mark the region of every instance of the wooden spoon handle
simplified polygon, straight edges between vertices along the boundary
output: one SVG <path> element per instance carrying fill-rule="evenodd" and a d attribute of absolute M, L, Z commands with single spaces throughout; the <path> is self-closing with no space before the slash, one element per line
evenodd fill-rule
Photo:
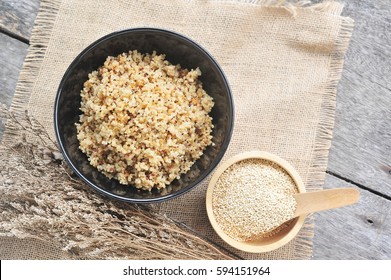
<path fill-rule="evenodd" d="M 302 193 L 294 195 L 297 203 L 297 208 L 294 216 L 299 216 L 305 214 L 341 207 L 352 204 L 356 203 L 359 199 L 360 194 L 358 190 L 353 188 L 337 188 L 339 189 L 334 189 L 317 191 Z"/>

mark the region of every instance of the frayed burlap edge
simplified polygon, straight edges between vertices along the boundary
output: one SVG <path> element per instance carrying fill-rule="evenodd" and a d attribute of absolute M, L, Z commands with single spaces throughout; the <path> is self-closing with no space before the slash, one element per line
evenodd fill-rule
<path fill-rule="evenodd" d="M 322 112 L 317 133 L 317 141 L 314 151 L 314 163 L 309 173 L 307 185 L 309 190 L 321 189 L 324 182 L 328 159 L 328 153 L 331 146 L 331 142 L 334 123 L 336 100 L 336 93 L 338 82 L 341 76 L 344 61 L 343 56 L 347 49 L 349 44 L 353 27 L 353 20 L 346 18 L 342 18 L 342 25 L 337 39 L 330 66 L 330 70 L 323 97 Z M 17 114 L 25 111 L 36 79 L 40 70 L 57 16 L 61 4 L 61 0 L 41 0 L 40 7 L 31 36 L 29 49 L 21 71 L 11 107 L 11 111 Z M 297 9 L 303 8 L 310 9 L 315 12 L 320 12 L 329 13 L 333 15 L 339 15 L 343 8 L 342 4 L 332 1 L 324 1 L 320 3 L 314 4 L 309 1 L 298 1 L 292 2 L 284 0 L 212 0 L 215 2 L 220 2 L 240 4 L 253 4 L 268 7 L 279 7 L 288 10 L 293 16 L 297 16 Z M 312 254 L 312 245 L 314 222 L 312 215 L 307 220 L 295 242 L 295 246 L 294 259 L 309 259 Z M 1 143 L 12 143 L 13 138 L 17 132 L 10 126 L 6 125 L 6 129 Z"/>
<path fill-rule="evenodd" d="M 322 113 L 320 117 L 317 131 L 316 138 L 321 140 L 316 143 L 313 156 L 314 160 L 314 164 L 311 168 L 309 174 L 309 179 L 307 183 L 309 190 L 315 190 L 321 188 L 324 182 L 325 178 L 328 160 L 328 155 L 332 140 L 335 116 L 337 86 L 342 74 L 344 60 L 344 56 L 349 44 L 354 24 L 354 21 L 348 18 L 342 18 L 342 22 L 331 58 L 330 69 L 324 89 L 324 93 L 322 99 Z"/>
<path fill-rule="evenodd" d="M 307 190 L 312 191 L 322 189 L 325 179 L 328 161 L 328 157 L 332 139 L 335 120 L 336 99 L 337 87 L 342 74 L 344 59 L 344 55 L 349 45 L 354 25 L 354 21 L 349 18 L 342 18 L 342 22 L 331 58 L 330 69 L 325 86 L 324 93 L 322 99 L 322 108 L 316 135 L 317 142 L 316 142 L 313 155 L 314 163 L 309 170 L 308 179 L 306 183 Z M 314 217 L 310 216 L 307 220 L 296 240 L 295 248 L 296 256 L 300 259 L 309 259 L 313 254 L 309 255 L 308 250 L 312 252 L 314 231 Z"/>

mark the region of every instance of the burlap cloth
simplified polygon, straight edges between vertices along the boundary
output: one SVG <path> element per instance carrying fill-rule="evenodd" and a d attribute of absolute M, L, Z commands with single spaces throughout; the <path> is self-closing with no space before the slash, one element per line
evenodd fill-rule
<path fill-rule="evenodd" d="M 218 61 L 228 78 L 233 93 L 235 106 L 235 126 L 231 142 L 223 160 L 240 152 L 251 150 L 262 150 L 274 153 L 288 160 L 300 173 L 308 190 L 321 188 L 324 180 L 332 134 L 336 97 L 336 87 L 341 75 L 344 54 L 348 46 L 353 24 L 351 19 L 340 16 L 342 5 L 335 2 L 325 2 L 313 5 L 291 4 L 280 1 L 196 1 L 176 0 L 172 1 L 156 0 L 42 0 L 41 5 L 31 37 L 31 45 L 19 81 L 12 108 L 16 113 L 26 109 L 54 135 L 52 114 L 55 94 L 63 73 L 80 51 L 99 37 L 117 30 L 144 26 L 165 28 L 184 34 L 205 47 Z M 297 238 L 282 248 L 267 254 L 243 254 L 222 243 L 212 230 L 207 218 L 204 200 L 208 178 L 200 186 L 184 196 L 158 205 L 160 212 L 185 223 L 196 231 L 246 258 L 275 259 L 309 259 L 312 251 L 313 221 L 309 219 Z M 66 254 L 50 242 L 2 237 L 0 254 L 1 258 L 67 258 Z M 5 134 L 4 141 L 12 141 L 12 135 Z"/>

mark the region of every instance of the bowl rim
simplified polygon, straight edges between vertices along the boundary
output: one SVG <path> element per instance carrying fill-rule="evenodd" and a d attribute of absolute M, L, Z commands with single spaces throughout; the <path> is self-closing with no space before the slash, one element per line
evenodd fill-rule
<path fill-rule="evenodd" d="M 170 30 L 160 28 L 148 27 L 139 27 L 126 29 L 113 32 L 101 37 L 93 42 L 81 51 L 73 60 L 64 73 L 57 90 L 54 105 L 54 128 L 57 142 L 65 160 L 74 172 L 86 183 L 96 191 L 105 196 L 126 202 L 135 203 L 148 203 L 161 202 L 169 200 L 184 194 L 194 188 L 206 178 L 216 167 L 223 157 L 229 145 L 232 136 L 234 125 L 235 112 L 232 91 L 227 78 L 221 67 L 210 53 L 198 43 L 186 36 Z M 87 178 L 83 174 L 75 165 L 65 149 L 61 137 L 58 124 L 59 102 L 64 85 L 67 80 L 79 61 L 89 52 L 95 48 L 100 44 L 115 37 L 128 33 L 133 33 L 136 32 L 150 32 L 163 33 L 187 42 L 204 54 L 216 68 L 223 81 L 224 85 L 227 89 L 230 112 L 229 113 L 231 119 L 229 124 L 227 136 L 224 141 L 216 157 L 207 170 L 193 182 L 185 187 L 176 192 L 153 198 L 129 198 L 118 195 L 105 190 L 92 182 Z"/>
<path fill-rule="evenodd" d="M 300 175 L 291 164 L 277 155 L 264 151 L 248 151 L 236 155 L 230 158 L 218 167 L 209 182 L 206 195 L 206 208 L 208 217 L 211 225 L 220 238 L 222 238 L 226 243 L 235 248 L 242 251 L 252 253 L 265 253 L 279 248 L 285 245 L 295 237 L 304 224 L 305 219 L 307 215 L 301 215 L 293 220 L 294 225 L 286 235 L 280 239 L 272 243 L 263 245 L 255 244 L 252 242 L 243 242 L 235 240 L 223 231 L 216 220 L 213 210 L 212 200 L 213 198 L 213 191 L 218 179 L 225 170 L 234 164 L 241 161 L 249 159 L 264 159 L 275 163 L 287 171 L 294 181 L 298 189 L 299 193 L 304 193 L 306 190 Z"/>

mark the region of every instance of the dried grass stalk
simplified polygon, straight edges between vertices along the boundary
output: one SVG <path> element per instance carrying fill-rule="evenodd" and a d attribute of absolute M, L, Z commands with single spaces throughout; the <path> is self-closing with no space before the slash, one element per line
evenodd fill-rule
<path fill-rule="evenodd" d="M 77 258 L 84 259 L 232 259 L 232 256 L 191 232 L 169 218 L 158 214 L 150 207 L 128 204 L 102 198 L 77 178 L 72 177 L 65 164 L 55 142 L 51 140 L 44 128 L 26 113 L 22 116 L 16 116 L 3 107 L 0 110 L 0 117 L 8 120 L 7 125 L 12 127 L 13 132 L 17 131 L 14 144 L 0 145 L 0 236 L 14 236 L 20 238 L 32 237 L 56 242 Z"/>

